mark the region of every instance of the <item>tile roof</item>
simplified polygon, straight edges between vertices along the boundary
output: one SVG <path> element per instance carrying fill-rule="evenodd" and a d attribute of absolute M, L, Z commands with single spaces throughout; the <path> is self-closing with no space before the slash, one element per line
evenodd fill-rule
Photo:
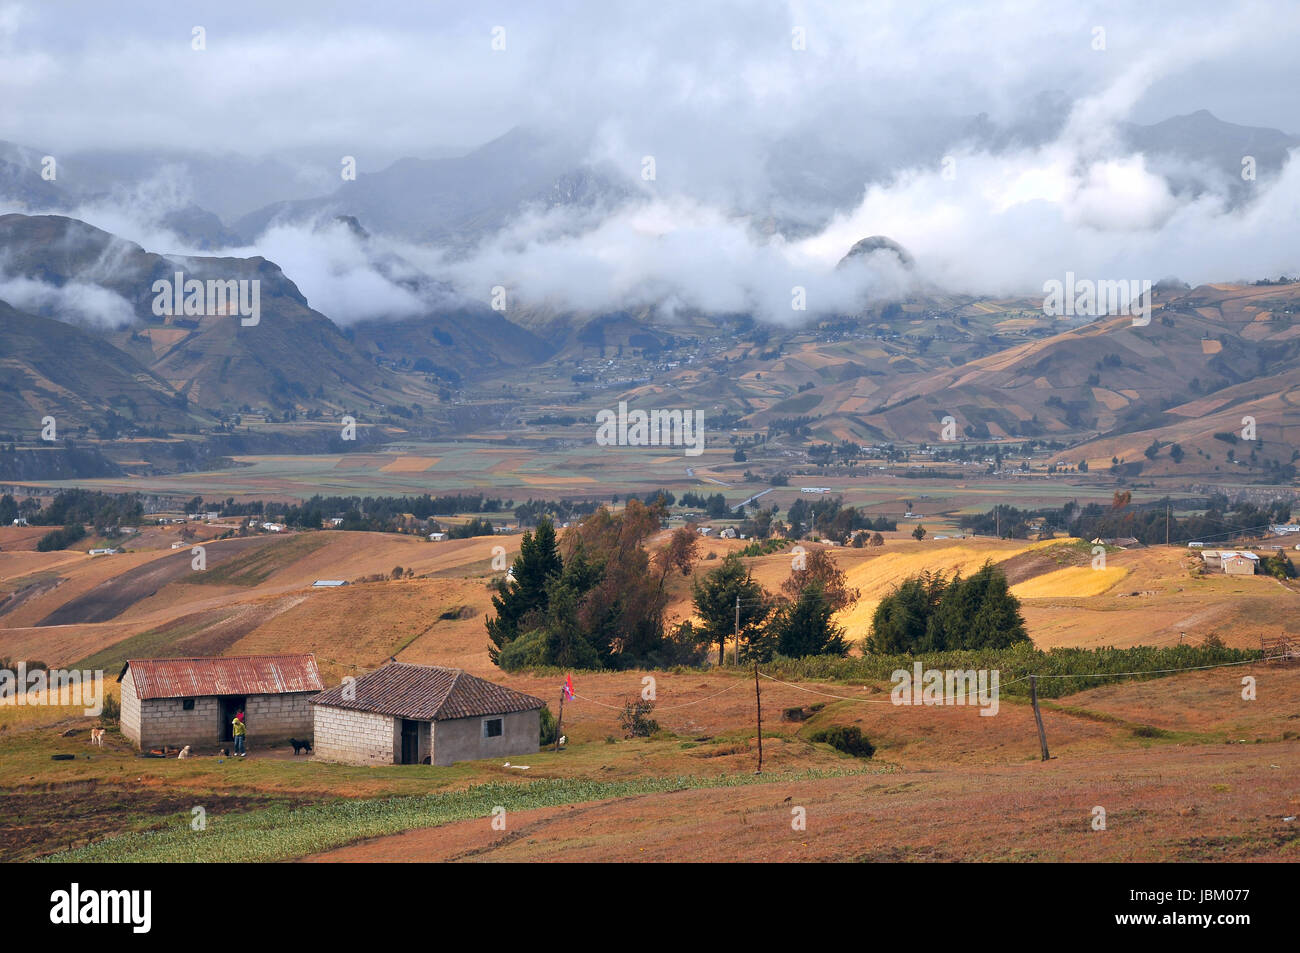
<path fill-rule="evenodd" d="M 228 695 L 248 695 L 320 692 L 324 686 L 313 654 L 278 655 L 166 659 L 132 659 L 127 661 L 118 677 L 119 683 L 128 670 L 132 671 L 136 696 L 141 699 Z"/>
<path fill-rule="evenodd" d="M 312 698 L 310 703 L 354 710 L 372 712 L 415 720 L 444 720 L 502 714 L 540 709 L 545 704 L 542 700 L 474 676 L 457 669 L 401 663 L 391 663 Z M 344 699 L 344 689 L 351 687 L 350 698 Z"/>

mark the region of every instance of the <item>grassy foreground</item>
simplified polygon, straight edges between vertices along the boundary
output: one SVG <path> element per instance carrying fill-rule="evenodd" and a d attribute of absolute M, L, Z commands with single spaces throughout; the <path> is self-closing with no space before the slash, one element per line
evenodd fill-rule
<path fill-rule="evenodd" d="M 821 770 L 779 775 L 757 775 L 652 777 L 608 782 L 549 778 L 520 784 L 493 782 L 458 791 L 414 797 L 336 801 L 292 809 L 280 805 L 269 809 L 207 818 L 207 830 L 192 831 L 188 815 L 178 819 L 176 825 L 165 830 L 121 835 L 45 858 L 49 862 L 261 862 L 290 860 L 368 838 L 480 817 L 487 824 L 496 808 L 505 808 L 507 827 L 510 812 L 640 795 L 704 788 L 735 787 L 777 781 L 813 780 L 869 773 L 887 773 L 893 767 L 884 765 L 863 770 Z"/>

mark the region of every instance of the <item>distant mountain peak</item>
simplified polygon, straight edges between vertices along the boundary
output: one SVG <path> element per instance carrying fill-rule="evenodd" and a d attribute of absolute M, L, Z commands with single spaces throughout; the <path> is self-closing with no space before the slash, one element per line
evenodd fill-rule
<path fill-rule="evenodd" d="M 845 256 L 837 263 L 837 268 L 843 267 L 853 258 L 864 258 L 879 252 L 892 253 L 903 267 L 907 269 L 913 268 L 915 263 L 910 253 L 901 245 L 886 236 L 874 235 L 862 239 L 855 243 Z"/>

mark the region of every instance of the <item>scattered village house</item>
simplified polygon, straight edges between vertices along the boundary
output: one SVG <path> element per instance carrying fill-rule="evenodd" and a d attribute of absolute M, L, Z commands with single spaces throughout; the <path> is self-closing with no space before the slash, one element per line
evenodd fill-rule
<path fill-rule="evenodd" d="M 538 752 L 541 699 L 495 684 L 457 669 L 393 662 L 312 698 L 315 752 L 319 758 L 358 765 L 416 764 L 427 763 L 446 766 L 458 761 L 531 754 Z"/>
<path fill-rule="evenodd" d="M 1234 552 L 1232 553 L 1222 553 L 1221 558 L 1223 570 L 1226 574 L 1254 575 L 1258 566 L 1259 558 L 1255 553 Z"/>
<path fill-rule="evenodd" d="M 244 711 L 249 745 L 311 736 L 313 714 L 308 700 L 324 688 L 313 654 L 175 659 L 135 659 L 127 661 L 118 679 L 121 684 L 121 732 L 143 750 L 167 746 L 215 746 L 233 741 L 231 722 L 239 711 Z"/>
<path fill-rule="evenodd" d="M 1203 550 L 1201 554 L 1204 565 L 1208 569 L 1222 570 L 1225 574 L 1255 574 L 1258 566 L 1258 556 L 1254 553 L 1234 551 L 1221 551 Z"/>

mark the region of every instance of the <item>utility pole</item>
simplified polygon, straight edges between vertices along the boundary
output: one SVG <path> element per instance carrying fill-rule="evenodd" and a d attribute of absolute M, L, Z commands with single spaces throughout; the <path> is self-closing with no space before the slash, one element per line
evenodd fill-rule
<path fill-rule="evenodd" d="M 1000 506 L 995 504 L 995 536 L 1000 540 Z"/>
<path fill-rule="evenodd" d="M 734 634 L 735 640 L 735 660 L 738 667 L 740 663 L 740 631 L 739 627 L 740 611 L 740 596 L 737 595 L 735 607 L 735 630 Z"/>
<path fill-rule="evenodd" d="M 1042 761 L 1049 760 L 1049 755 L 1045 732 L 1039 708 L 1036 685 L 1037 681 L 1037 675 L 1030 675 L 1031 691 L 1031 699 L 1033 710 L 1037 725 L 1040 742 Z"/>
<path fill-rule="evenodd" d="M 1170 545 L 1170 526 L 1171 508 L 1170 504 L 1167 504 L 1166 536 L 1166 545 Z"/>
<path fill-rule="evenodd" d="M 754 662 L 754 672 L 756 699 L 757 727 L 758 765 L 755 774 L 761 774 L 763 757 L 762 752 L 761 715 L 761 694 L 759 682 L 759 674 L 757 661 Z"/>

